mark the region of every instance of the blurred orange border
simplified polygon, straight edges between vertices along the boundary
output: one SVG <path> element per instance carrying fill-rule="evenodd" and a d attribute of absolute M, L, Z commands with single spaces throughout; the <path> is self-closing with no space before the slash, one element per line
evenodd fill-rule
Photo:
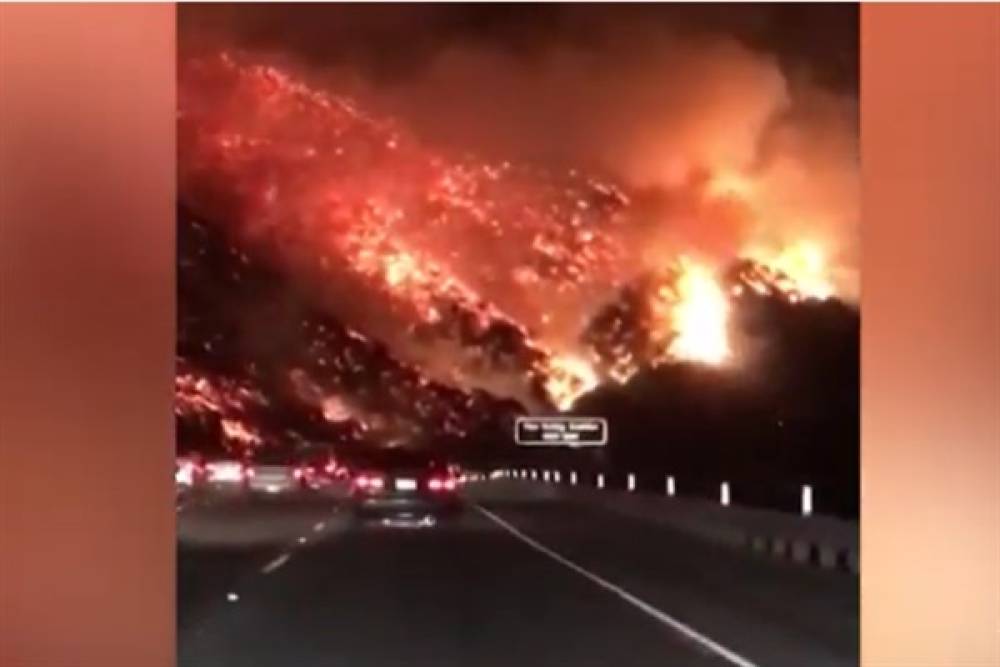
<path fill-rule="evenodd" d="M 862 656 L 864 665 L 968 667 L 1000 666 L 1000 89 L 1000 4 L 896 5 L 863 5 L 861 42 L 863 210 L 862 235 Z"/>
<path fill-rule="evenodd" d="M 0 5 L 0 546 L 0 663 L 6 667 L 166 667 L 174 664 L 174 515 L 171 485 L 174 306 L 174 7 L 162 5 Z M 863 345 L 863 664 L 875 666 L 1000 666 L 1000 334 L 1000 140 L 1000 5 L 869 5 L 862 11 L 862 120 L 864 187 Z"/>
<path fill-rule="evenodd" d="M 175 511 L 172 503 L 174 319 L 175 9 L 173 5 L 4 5 L 0 5 L 0 450 L 0 661 L 4 667 L 168 667 L 175 663 Z"/>

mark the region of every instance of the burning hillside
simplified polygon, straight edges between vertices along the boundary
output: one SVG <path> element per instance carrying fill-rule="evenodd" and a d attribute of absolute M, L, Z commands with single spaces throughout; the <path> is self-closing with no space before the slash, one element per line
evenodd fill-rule
<path fill-rule="evenodd" d="M 308 296 L 297 293 L 297 288 L 255 256 L 239 250 L 214 226 L 203 223 L 183 207 L 179 213 L 179 284 L 178 359 L 175 409 L 186 444 L 211 448 L 220 444 L 233 448 L 255 447 L 268 442 L 354 442 L 408 440 L 428 432 L 444 437 L 459 437 L 493 419 L 510 415 L 519 407 L 477 391 L 466 392 L 428 380 L 419 370 L 396 360 L 382 344 L 368 339 L 310 304 Z"/>
<path fill-rule="evenodd" d="M 746 249 L 726 257 L 700 246 L 679 250 L 666 216 L 696 218 L 703 226 L 739 230 L 765 227 L 741 193 L 754 185 L 704 168 L 665 192 L 632 187 L 609 174 L 484 159 L 428 145 L 398 121 L 366 112 L 359 102 L 327 92 L 289 71 L 230 52 L 184 60 L 179 73 L 179 189 L 188 213 L 182 214 L 180 357 L 177 385 L 179 416 L 216 415 L 228 442 L 252 446 L 269 438 L 267 419 L 281 432 L 295 413 L 297 438 L 316 432 L 339 438 L 409 439 L 431 431 L 462 437 L 486 420 L 518 411 L 568 409 L 578 396 L 606 382 L 625 383 L 639 369 L 681 361 L 738 365 L 730 312 L 743 294 L 768 295 L 792 303 L 836 297 L 835 270 L 819 245 L 806 240 L 776 245 L 753 244 L 754 238 L 734 238 L 726 245 Z"/>

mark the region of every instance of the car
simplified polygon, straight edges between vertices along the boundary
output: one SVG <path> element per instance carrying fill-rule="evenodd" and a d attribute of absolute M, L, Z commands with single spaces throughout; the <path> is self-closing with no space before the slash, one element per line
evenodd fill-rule
<path fill-rule="evenodd" d="M 209 491 L 216 494 L 239 495 L 245 492 L 248 488 L 248 483 L 253 475 L 253 471 L 243 459 L 232 457 L 234 458 L 219 458 L 208 461 L 205 465 L 205 478 L 204 487 Z"/>
<path fill-rule="evenodd" d="M 196 489 L 202 486 L 206 480 L 207 476 L 207 471 L 203 460 L 201 456 L 197 454 L 190 454 L 182 456 L 178 456 L 176 460 L 175 469 L 175 485 L 180 493 Z"/>
<path fill-rule="evenodd" d="M 448 468 L 427 451 L 407 448 L 388 448 L 369 453 L 352 463 L 350 502 L 356 520 L 364 522 L 376 519 L 386 526 L 398 523 L 428 525 L 459 515 L 463 509 L 463 503 L 457 491 L 458 483 Z"/>
<path fill-rule="evenodd" d="M 256 453 L 250 462 L 247 486 L 250 492 L 268 494 L 278 494 L 298 491 L 310 487 L 311 473 L 309 467 L 298 462 L 291 453 L 278 449 L 265 450 Z"/>
<path fill-rule="evenodd" d="M 314 453 L 303 457 L 300 464 L 303 470 L 303 479 L 310 487 L 315 489 L 327 487 L 346 477 L 346 470 L 342 467 L 334 456 L 328 453 Z"/>

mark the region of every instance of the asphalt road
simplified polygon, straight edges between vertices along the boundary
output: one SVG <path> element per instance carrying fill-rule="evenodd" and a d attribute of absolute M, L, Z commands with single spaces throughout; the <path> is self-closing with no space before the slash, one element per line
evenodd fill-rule
<path fill-rule="evenodd" d="M 178 654 L 180 667 L 352 667 L 545 666 L 614 667 L 732 665 L 815 667 L 858 664 L 858 578 L 774 561 L 710 545 L 664 529 L 556 501 L 492 502 L 472 507 L 459 521 L 426 529 L 353 527 L 334 498 L 312 498 L 265 504 L 224 501 L 189 505 L 178 514 Z"/>

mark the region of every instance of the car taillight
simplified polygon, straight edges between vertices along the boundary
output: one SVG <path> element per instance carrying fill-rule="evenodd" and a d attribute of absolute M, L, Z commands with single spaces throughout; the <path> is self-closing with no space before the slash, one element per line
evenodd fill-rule
<path fill-rule="evenodd" d="M 381 490 L 384 486 L 385 482 L 382 477 L 375 475 L 360 475 L 355 480 L 355 484 L 360 490 L 376 491 Z"/>
<path fill-rule="evenodd" d="M 194 480 L 194 468 L 190 463 L 184 462 L 177 466 L 175 474 L 175 479 L 176 483 L 191 486 Z"/>
<path fill-rule="evenodd" d="M 337 467 L 335 462 L 328 462 L 325 467 L 325 473 L 332 475 L 337 471 Z"/>
<path fill-rule="evenodd" d="M 454 491 L 456 487 L 455 479 L 451 478 L 434 477 L 428 482 L 428 486 L 431 491 Z"/>
<path fill-rule="evenodd" d="M 293 470 L 293 475 L 295 479 L 300 480 L 304 477 L 305 473 L 303 469 L 301 468 L 297 468 Z"/>

